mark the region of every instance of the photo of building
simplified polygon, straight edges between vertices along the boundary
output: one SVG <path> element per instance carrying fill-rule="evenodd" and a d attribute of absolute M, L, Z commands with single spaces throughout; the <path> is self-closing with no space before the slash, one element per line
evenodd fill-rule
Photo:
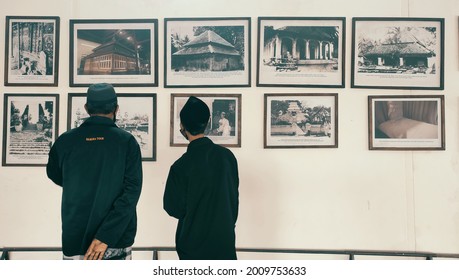
<path fill-rule="evenodd" d="M 379 31 L 372 30 L 368 30 L 361 35 L 358 45 L 359 46 L 358 63 L 358 72 L 363 73 L 385 73 L 408 74 L 436 74 L 436 68 L 435 66 L 436 56 L 435 50 L 436 46 L 436 28 L 400 27 L 393 27 L 379 28 Z"/>
<path fill-rule="evenodd" d="M 193 35 L 189 34 L 178 34 L 180 33 L 171 34 L 172 38 L 171 46 L 172 54 L 171 62 L 172 70 L 176 72 L 183 71 L 235 71 L 244 70 L 244 42 L 243 37 L 244 28 L 241 26 L 226 26 L 204 27 L 193 27 Z"/>
<path fill-rule="evenodd" d="M 264 65 L 270 66 L 277 71 L 324 71 L 329 72 L 338 70 L 338 49 L 339 31 L 338 27 L 330 26 L 285 26 L 279 27 L 269 26 L 265 26 L 264 31 L 264 43 L 262 60 Z"/>
<path fill-rule="evenodd" d="M 78 75 L 146 75 L 151 73 L 150 52 L 150 34 L 149 30 L 78 30 L 78 48 L 77 52 L 79 59 Z"/>

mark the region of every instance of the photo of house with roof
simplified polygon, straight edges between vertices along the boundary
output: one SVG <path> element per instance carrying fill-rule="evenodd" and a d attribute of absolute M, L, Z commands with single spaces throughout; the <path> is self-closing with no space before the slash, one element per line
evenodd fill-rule
<path fill-rule="evenodd" d="M 190 40 L 190 35 L 180 34 L 176 33 L 171 35 L 172 42 L 171 43 L 171 64 L 172 70 L 177 72 L 182 71 L 237 71 L 244 70 L 244 28 L 241 26 L 222 26 L 208 27 L 201 26 L 197 27 L 193 27 L 193 36 Z"/>
<path fill-rule="evenodd" d="M 134 75 L 151 74 L 150 54 L 151 50 L 150 45 L 151 43 L 150 30 L 78 30 L 77 36 L 78 38 L 78 47 L 77 52 L 79 64 L 78 71 L 78 75 Z"/>
<path fill-rule="evenodd" d="M 338 71 L 338 61 L 339 28 L 335 26 L 264 26 L 264 39 L 262 53 L 262 58 L 263 66 L 268 66 L 275 71 L 289 71 L 330 72 Z M 270 70 L 265 67 L 265 70 Z"/>
<path fill-rule="evenodd" d="M 382 37 L 377 38 L 371 37 L 380 32 L 367 32 L 361 37 L 359 42 L 358 67 L 358 72 L 365 73 L 417 74 L 435 74 L 436 52 L 435 54 L 436 43 L 435 28 L 429 28 L 407 27 L 403 28 L 397 27 L 387 27 Z"/>

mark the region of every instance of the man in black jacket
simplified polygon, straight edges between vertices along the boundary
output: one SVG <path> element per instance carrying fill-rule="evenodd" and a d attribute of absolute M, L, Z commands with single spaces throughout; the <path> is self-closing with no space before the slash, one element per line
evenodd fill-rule
<path fill-rule="evenodd" d="M 117 127 L 114 122 L 118 107 L 116 94 L 114 88 L 108 84 L 93 84 L 88 89 L 85 108 L 90 116 L 82 125 L 63 134 L 57 139 L 50 151 L 47 167 L 47 174 L 49 178 L 63 189 L 61 214 L 62 222 L 62 243 L 64 259 L 131 259 L 131 247 L 134 242 L 137 227 L 136 206 L 141 192 L 142 180 L 142 166 L 140 148 L 134 137 L 129 133 Z"/>
<path fill-rule="evenodd" d="M 166 212 L 179 220 L 176 233 L 176 248 L 180 259 L 236 259 L 235 238 L 235 225 L 238 214 L 238 187 L 239 183 L 237 161 L 231 151 L 214 143 L 208 138 L 203 135 L 208 123 L 210 115 L 208 106 L 201 100 L 192 96 L 187 101 L 180 113 L 181 127 L 181 133 L 190 141 L 186 153 L 171 166 L 166 184 L 163 201 Z"/>

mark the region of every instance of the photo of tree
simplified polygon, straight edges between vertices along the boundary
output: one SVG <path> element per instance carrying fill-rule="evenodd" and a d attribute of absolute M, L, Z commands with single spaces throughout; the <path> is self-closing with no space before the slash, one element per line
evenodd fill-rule
<path fill-rule="evenodd" d="M 59 17 L 19 17 L 7 16 L 6 45 L 6 59 L 5 68 L 6 78 L 5 85 L 13 86 L 18 85 L 57 86 L 58 80 L 59 29 Z"/>

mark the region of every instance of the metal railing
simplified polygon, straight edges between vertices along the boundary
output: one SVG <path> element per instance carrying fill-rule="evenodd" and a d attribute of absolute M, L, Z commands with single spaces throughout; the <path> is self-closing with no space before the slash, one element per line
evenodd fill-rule
<path fill-rule="evenodd" d="M 288 254 L 319 255 L 340 255 L 347 256 L 349 260 L 355 260 L 355 256 L 398 257 L 422 258 L 426 260 L 432 260 L 436 258 L 459 259 L 459 254 L 422 252 L 414 251 L 389 251 L 367 250 L 331 250 L 309 249 L 285 249 L 251 248 L 237 248 L 237 252 L 254 253 Z M 62 252 L 62 247 L 6 247 L 1 250 L 2 252 L 0 260 L 9 260 L 11 252 Z M 152 260 L 159 260 L 159 252 L 171 252 L 175 251 L 175 247 L 133 247 L 133 251 L 153 252 Z"/>

